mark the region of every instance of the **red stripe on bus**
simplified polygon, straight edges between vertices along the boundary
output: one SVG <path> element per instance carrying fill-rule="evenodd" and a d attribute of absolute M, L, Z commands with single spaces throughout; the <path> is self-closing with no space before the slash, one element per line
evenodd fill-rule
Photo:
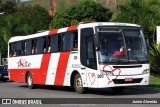
<path fill-rule="evenodd" d="M 41 65 L 39 73 L 40 74 L 42 75 L 39 75 L 40 77 L 36 79 L 40 79 L 40 83 L 45 84 L 47 75 L 47 73 L 49 65 L 51 54 L 43 54 Z"/>
<path fill-rule="evenodd" d="M 67 31 L 77 30 L 78 26 L 79 25 L 74 25 L 76 26 L 72 26 L 68 27 Z"/>
<path fill-rule="evenodd" d="M 54 29 L 56 30 L 51 30 L 49 33 L 49 35 L 53 34 L 57 34 L 58 30 L 59 29 Z"/>
<path fill-rule="evenodd" d="M 18 82 L 25 82 L 26 74 L 28 70 L 32 75 L 34 85 L 35 84 L 42 84 L 44 85 L 46 81 L 47 73 L 49 65 L 51 54 L 43 54 L 40 68 L 34 68 L 18 69 L 9 69 L 10 77 L 11 80 Z"/>
<path fill-rule="evenodd" d="M 64 86 L 63 85 L 66 72 L 66 70 L 69 58 L 70 54 L 70 52 L 62 52 L 60 55 L 58 65 L 57 67 L 55 80 L 54 85 Z"/>

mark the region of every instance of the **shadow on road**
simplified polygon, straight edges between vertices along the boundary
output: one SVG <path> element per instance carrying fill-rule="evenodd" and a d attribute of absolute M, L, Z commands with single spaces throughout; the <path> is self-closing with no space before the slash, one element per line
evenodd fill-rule
<path fill-rule="evenodd" d="M 84 94 L 89 94 L 102 95 L 113 96 L 122 95 L 120 96 L 127 95 L 139 95 L 143 94 L 141 95 L 148 94 L 153 94 L 160 93 L 160 88 L 156 88 L 148 86 L 138 86 L 140 87 L 136 86 L 138 87 L 126 87 L 123 93 L 119 94 L 117 94 L 113 93 L 111 89 L 109 88 L 95 89 L 91 88 L 86 90 L 88 91 Z M 61 91 L 66 92 L 64 91 L 69 92 L 74 92 L 75 94 L 74 88 L 68 87 L 54 86 L 50 86 L 46 85 L 48 86 L 37 85 L 35 89 L 38 89 L 51 90 Z M 27 85 L 20 85 L 22 86 L 18 86 L 20 87 L 27 88 Z"/>
<path fill-rule="evenodd" d="M 2 81 L 0 79 L 0 83 L 5 83 L 14 82 L 9 80 Z"/>
<path fill-rule="evenodd" d="M 142 87 L 142 86 L 138 87 L 126 87 L 124 91 L 123 92 L 119 94 L 112 92 L 112 90 L 110 88 L 106 89 L 90 89 L 90 92 L 88 92 L 93 94 L 100 95 L 105 95 L 109 96 L 109 95 L 113 96 L 122 95 L 120 96 L 127 95 L 140 95 L 149 94 L 153 94 L 160 93 L 160 89 L 151 87 L 145 86 Z"/>

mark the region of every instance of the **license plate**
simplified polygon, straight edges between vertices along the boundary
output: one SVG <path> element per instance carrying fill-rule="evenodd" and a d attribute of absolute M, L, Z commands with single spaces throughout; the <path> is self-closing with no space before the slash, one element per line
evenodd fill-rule
<path fill-rule="evenodd" d="M 128 81 L 133 81 L 133 78 L 125 78 L 126 83 Z"/>

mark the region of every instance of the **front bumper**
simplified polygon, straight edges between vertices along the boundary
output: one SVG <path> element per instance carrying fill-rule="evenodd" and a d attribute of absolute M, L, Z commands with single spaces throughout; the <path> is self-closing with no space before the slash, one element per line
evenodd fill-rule
<path fill-rule="evenodd" d="M 149 85 L 150 75 L 151 74 L 145 74 L 141 75 L 137 75 L 123 76 L 118 76 L 118 78 L 115 77 L 117 76 L 108 76 L 108 78 L 105 74 L 104 78 L 98 78 L 98 88 L 113 87 L 128 86 L 138 86 L 145 85 Z M 131 78 L 134 80 L 132 81 L 125 81 L 125 78 Z"/>

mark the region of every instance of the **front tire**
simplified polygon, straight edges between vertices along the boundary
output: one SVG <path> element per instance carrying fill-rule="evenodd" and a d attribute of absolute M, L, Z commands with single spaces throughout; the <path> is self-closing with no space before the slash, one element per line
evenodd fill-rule
<path fill-rule="evenodd" d="M 35 84 L 34 86 L 33 81 L 31 73 L 28 73 L 27 76 L 27 84 L 28 88 L 32 89 L 35 88 Z"/>
<path fill-rule="evenodd" d="M 86 91 L 84 87 L 83 86 L 82 78 L 81 78 L 80 74 L 76 74 L 75 78 L 74 79 L 74 88 L 77 93 L 81 94 L 85 92 Z"/>

